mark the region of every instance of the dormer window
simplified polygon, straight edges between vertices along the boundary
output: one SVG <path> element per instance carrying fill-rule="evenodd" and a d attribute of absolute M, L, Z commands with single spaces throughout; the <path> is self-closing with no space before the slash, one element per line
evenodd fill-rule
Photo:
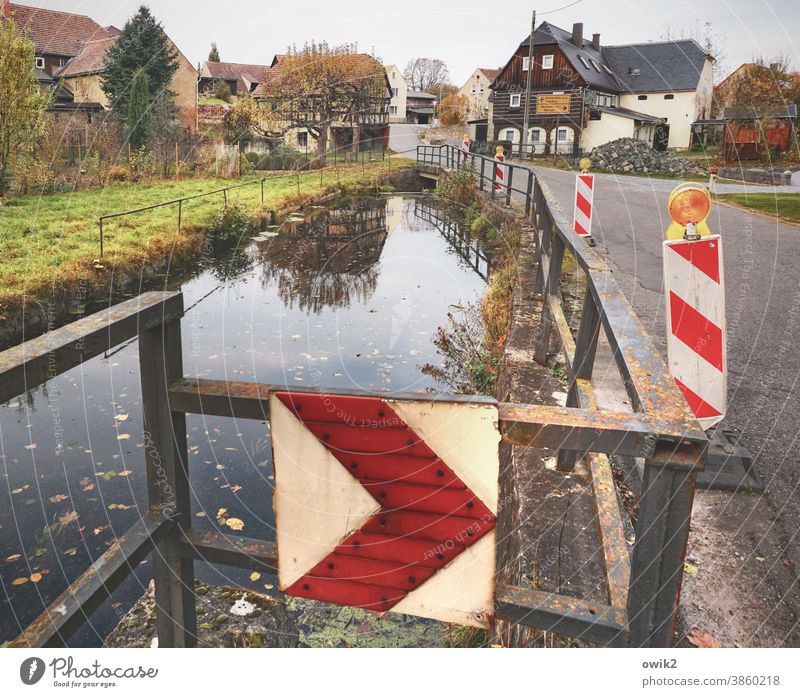
<path fill-rule="evenodd" d="M 581 55 L 578 56 L 578 57 L 583 66 L 587 69 L 590 69 L 590 66 L 586 59 Z"/>
<path fill-rule="evenodd" d="M 36 56 L 35 61 L 35 65 L 37 69 L 44 69 L 45 67 L 45 60 L 43 56 Z"/>
<path fill-rule="evenodd" d="M 554 61 L 554 55 L 551 54 L 547 55 L 542 55 L 542 69 L 546 70 L 553 69 Z"/>
<path fill-rule="evenodd" d="M 593 60 L 591 60 L 591 63 L 595 70 L 599 73 L 601 72 L 601 70 L 597 63 Z"/>

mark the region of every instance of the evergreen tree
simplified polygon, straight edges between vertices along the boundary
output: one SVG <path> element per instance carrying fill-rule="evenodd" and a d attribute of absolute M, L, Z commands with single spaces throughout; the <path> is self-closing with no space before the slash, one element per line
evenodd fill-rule
<path fill-rule="evenodd" d="M 113 114 L 120 120 L 124 121 L 128 114 L 134 76 L 139 69 L 144 70 L 147 76 L 149 85 L 149 103 L 166 94 L 174 102 L 175 93 L 170 90 L 170 84 L 178 68 L 178 51 L 168 39 L 161 25 L 146 6 L 141 6 L 138 11 L 125 25 L 120 35 L 107 52 L 102 71 L 102 87 L 109 100 Z"/>
<path fill-rule="evenodd" d="M 212 43 L 210 52 L 208 56 L 208 61 L 215 62 L 220 62 L 220 55 L 216 43 Z"/>
<path fill-rule="evenodd" d="M 152 131 L 152 116 L 149 89 L 149 78 L 144 69 L 139 69 L 134 75 L 131 86 L 128 104 L 127 125 L 128 140 L 135 151 L 148 145 Z"/>

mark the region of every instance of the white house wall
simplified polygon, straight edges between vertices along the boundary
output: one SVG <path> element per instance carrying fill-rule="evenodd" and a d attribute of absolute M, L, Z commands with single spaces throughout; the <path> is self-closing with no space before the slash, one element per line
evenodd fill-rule
<path fill-rule="evenodd" d="M 392 97 L 390 103 L 390 110 L 389 119 L 390 123 L 404 123 L 407 119 L 407 99 L 408 87 L 401 71 L 396 65 L 390 65 L 385 68 L 392 92 Z M 397 89 L 397 97 L 394 96 L 394 89 Z M 391 107 L 396 107 L 396 114 L 391 112 L 395 110 Z"/>
<path fill-rule="evenodd" d="M 605 112 L 601 112 L 601 120 L 589 120 L 582 132 L 581 141 L 581 148 L 588 153 L 594 148 L 619 138 L 633 138 L 635 125 L 632 119 L 622 117 Z"/>

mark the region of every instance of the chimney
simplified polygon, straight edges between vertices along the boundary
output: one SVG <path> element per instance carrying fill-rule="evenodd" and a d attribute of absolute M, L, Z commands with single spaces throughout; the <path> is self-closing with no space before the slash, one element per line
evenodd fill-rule
<path fill-rule="evenodd" d="M 11 14 L 10 5 L 10 0 L 2 0 L 2 17 L 6 18 L 10 18 Z"/>
<path fill-rule="evenodd" d="M 572 33 L 572 43 L 579 48 L 582 48 L 583 30 L 583 23 L 574 23 Z"/>
<path fill-rule="evenodd" d="M 593 33 L 592 43 L 592 47 L 593 47 L 595 51 L 600 51 L 600 35 L 599 33 L 595 33 L 594 35 Z"/>

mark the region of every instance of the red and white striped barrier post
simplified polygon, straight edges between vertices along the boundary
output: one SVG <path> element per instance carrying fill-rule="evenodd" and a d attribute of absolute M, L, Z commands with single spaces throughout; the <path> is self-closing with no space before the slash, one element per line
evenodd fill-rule
<path fill-rule="evenodd" d="M 591 163 L 587 157 L 580 161 L 581 173 L 576 176 L 574 219 L 573 229 L 580 236 L 585 238 L 590 246 L 595 246 L 591 232 L 592 228 L 594 183 L 594 175 L 588 172 Z"/>
<path fill-rule="evenodd" d="M 462 165 L 466 166 L 469 158 L 470 152 L 470 142 L 469 135 L 465 134 L 462 141 L 463 161 Z"/>
<path fill-rule="evenodd" d="M 727 359 L 723 262 L 721 236 L 712 234 L 706 223 L 712 199 L 707 189 L 699 184 L 682 184 L 670 194 L 669 209 L 673 222 L 667 232 L 663 248 L 663 260 L 666 306 L 669 367 L 675 381 L 702 427 L 707 430 L 724 419 L 727 403 Z"/>
<path fill-rule="evenodd" d="M 502 146 L 497 146 L 495 158 L 496 159 L 495 172 L 496 176 L 495 181 L 495 191 L 501 191 L 502 189 L 504 178 L 504 171 L 503 164 L 505 161 L 504 151 Z"/>

